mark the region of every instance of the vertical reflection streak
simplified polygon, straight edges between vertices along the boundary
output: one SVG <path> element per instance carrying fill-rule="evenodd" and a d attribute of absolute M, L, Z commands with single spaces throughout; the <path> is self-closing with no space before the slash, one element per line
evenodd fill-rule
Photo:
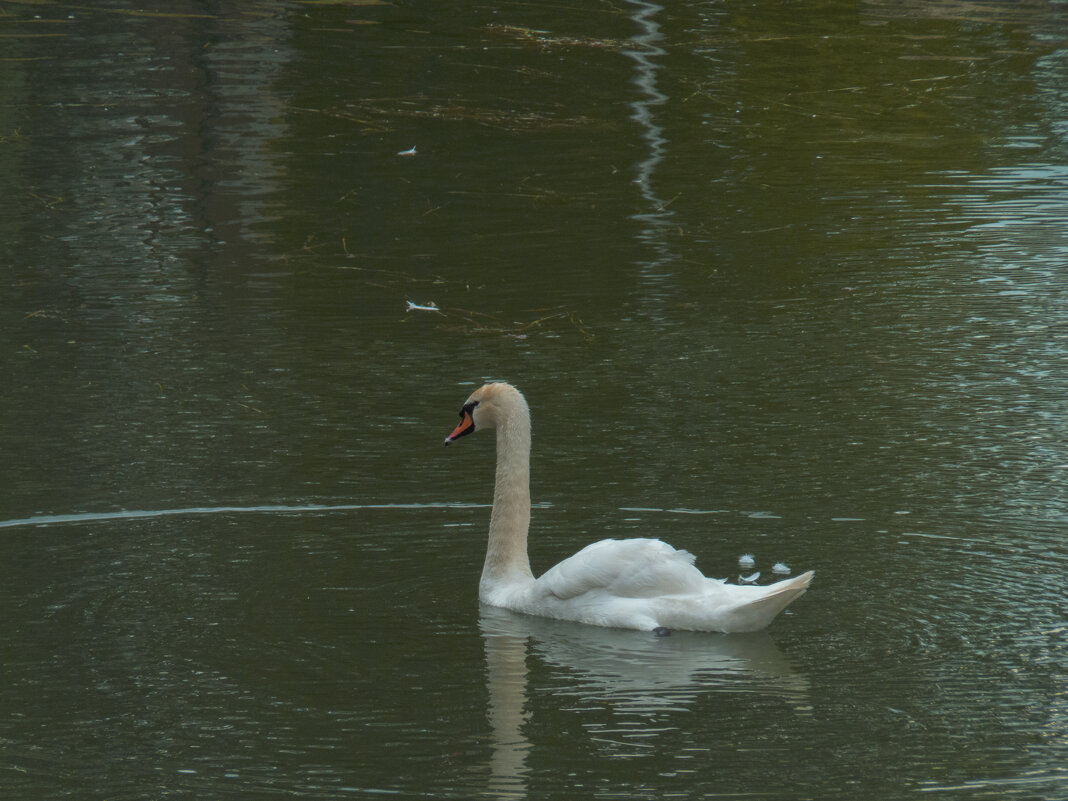
<path fill-rule="evenodd" d="M 490 765 L 488 795 L 500 801 L 520 801 L 527 797 L 527 773 L 526 756 L 531 747 L 523 731 L 528 715 L 526 708 L 526 636 L 503 630 L 492 615 L 483 617 L 481 624 L 485 647 L 489 701 L 487 712 L 493 735 L 493 749 Z"/>
<path fill-rule="evenodd" d="M 655 172 L 663 160 L 668 142 L 655 114 L 655 109 L 666 104 L 669 98 L 659 87 L 657 72 L 663 67 L 657 60 L 667 53 L 658 43 L 664 38 L 655 16 L 664 9 L 661 5 L 643 0 L 627 0 L 633 8 L 632 18 L 638 28 L 638 33 L 631 38 L 634 46 L 623 51 L 634 63 L 634 76 L 632 82 L 639 92 L 637 98 L 630 103 L 631 119 L 638 124 L 645 147 L 644 155 L 635 166 L 635 180 L 645 207 L 632 217 L 642 223 L 637 238 L 654 246 L 656 257 L 644 266 L 649 277 L 661 277 L 662 273 L 648 270 L 666 263 L 671 256 L 664 234 L 672 215 L 654 187 Z"/>

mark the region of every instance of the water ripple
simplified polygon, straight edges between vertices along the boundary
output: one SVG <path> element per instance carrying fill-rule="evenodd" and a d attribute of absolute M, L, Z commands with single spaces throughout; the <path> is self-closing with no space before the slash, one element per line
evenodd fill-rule
<path fill-rule="evenodd" d="M 180 516 L 224 514 L 288 514 L 312 512 L 332 512 L 362 510 L 390 510 L 441 509 L 445 508 L 466 509 L 488 507 L 488 504 L 457 502 L 432 502 L 424 503 L 336 504 L 321 504 L 189 507 L 153 510 L 123 510 L 111 512 L 43 515 L 0 521 L 0 528 L 70 524 Z"/>

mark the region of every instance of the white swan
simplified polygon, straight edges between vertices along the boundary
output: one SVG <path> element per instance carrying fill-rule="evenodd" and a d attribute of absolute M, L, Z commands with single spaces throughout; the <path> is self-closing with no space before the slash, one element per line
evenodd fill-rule
<path fill-rule="evenodd" d="M 705 577 L 694 565 L 694 557 L 659 540 L 643 538 L 598 540 L 534 579 L 526 550 L 530 516 L 529 463 L 531 440 L 529 408 L 521 392 L 504 382 L 483 385 L 468 398 L 460 413 L 461 421 L 445 441 L 446 445 L 474 431 L 490 427 L 497 430 L 496 477 L 487 551 L 479 588 L 480 600 L 489 605 L 538 616 L 576 621 L 599 626 L 647 630 L 664 634 L 673 629 L 726 632 L 756 631 L 767 626 L 778 613 L 807 590 L 813 576 L 813 571 L 766 586 L 738 586 Z"/>

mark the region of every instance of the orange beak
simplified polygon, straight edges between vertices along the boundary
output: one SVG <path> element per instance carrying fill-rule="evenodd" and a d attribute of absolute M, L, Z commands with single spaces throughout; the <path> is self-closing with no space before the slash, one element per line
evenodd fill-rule
<path fill-rule="evenodd" d="M 452 432 L 445 440 L 446 446 L 457 439 L 471 433 L 475 430 L 474 422 L 471 413 L 466 409 L 461 412 L 461 421 Z"/>

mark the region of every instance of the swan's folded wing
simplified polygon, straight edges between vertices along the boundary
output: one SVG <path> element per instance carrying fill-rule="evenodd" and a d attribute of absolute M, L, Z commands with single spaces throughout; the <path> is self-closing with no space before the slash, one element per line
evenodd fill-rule
<path fill-rule="evenodd" d="M 675 549 L 657 539 L 634 539 L 618 540 L 609 539 L 595 542 L 548 570 L 536 582 L 540 590 L 564 601 L 592 592 L 603 591 L 615 596 L 639 598 L 696 593 L 701 592 L 708 581 L 693 565 L 694 557 L 688 552 Z"/>

